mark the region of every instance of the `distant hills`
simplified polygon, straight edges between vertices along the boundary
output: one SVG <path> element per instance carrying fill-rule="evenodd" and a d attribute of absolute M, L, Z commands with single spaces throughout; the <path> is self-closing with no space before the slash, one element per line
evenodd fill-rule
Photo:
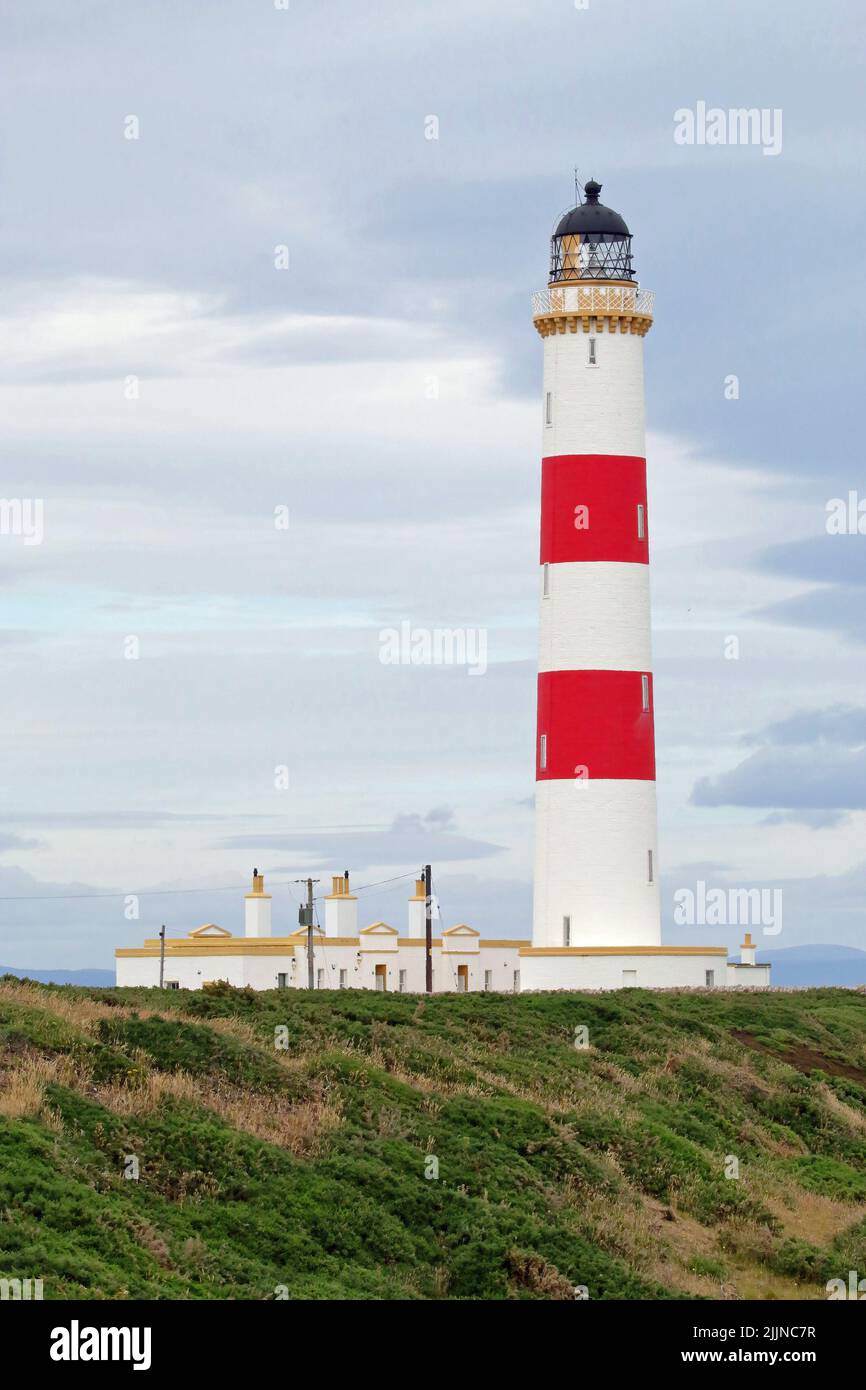
<path fill-rule="evenodd" d="M 27 978 L 43 984 L 65 984 L 86 987 L 97 987 L 102 988 L 115 986 L 115 971 L 92 969 L 73 970 L 55 969 L 42 970 L 17 968 L 0 965 L 0 976 L 8 974 L 20 978 Z"/>
<path fill-rule="evenodd" d="M 778 987 L 809 987 L 832 986 L 844 988 L 855 988 L 866 984 L 866 951 L 842 945 L 805 945 L 778 949 L 772 948 L 758 952 L 757 961 L 772 963 L 772 984 Z"/>

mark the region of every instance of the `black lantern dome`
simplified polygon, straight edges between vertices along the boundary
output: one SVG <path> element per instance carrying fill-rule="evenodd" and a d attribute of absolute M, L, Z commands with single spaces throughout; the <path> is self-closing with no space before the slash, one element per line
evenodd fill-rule
<path fill-rule="evenodd" d="M 551 241 L 550 283 L 585 280 L 635 280 L 631 259 L 631 235 L 621 215 L 600 203 L 601 184 L 591 179 L 584 187 L 586 201 L 573 208 L 560 219 Z"/>

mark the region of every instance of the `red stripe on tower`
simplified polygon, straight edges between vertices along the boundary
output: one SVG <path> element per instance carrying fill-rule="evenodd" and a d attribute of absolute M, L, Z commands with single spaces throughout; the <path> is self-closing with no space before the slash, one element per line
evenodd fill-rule
<path fill-rule="evenodd" d="M 538 676 L 538 731 L 536 755 L 536 779 L 655 779 L 654 730 L 652 708 L 652 674 L 612 670 L 548 671 Z"/>
<path fill-rule="evenodd" d="M 542 460 L 541 535 L 541 563 L 559 563 L 577 561 L 616 561 L 648 564 L 646 467 L 644 458 L 635 456 L 559 455 Z"/>

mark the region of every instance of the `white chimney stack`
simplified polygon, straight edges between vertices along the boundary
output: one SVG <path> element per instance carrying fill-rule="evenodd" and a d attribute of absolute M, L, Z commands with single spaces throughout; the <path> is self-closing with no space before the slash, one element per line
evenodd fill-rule
<path fill-rule="evenodd" d="M 423 938 L 426 932 L 426 889 L 425 880 L 423 878 L 415 880 L 415 893 L 408 901 L 408 933 L 410 937 Z"/>
<path fill-rule="evenodd" d="M 332 876 L 332 892 L 325 897 L 325 937 L 357 938 L 358 934 L 358 922 L 357 899 L 350 891 L 349 872 L 347 869 L 344 874 Z"/>
<path fill-rule="evenodd" d="M 744 940 L 741 946 L 741 964 L 752 966 L 756 965 L 756 945 L 752 942 L 751 932 L 746 932 Z"/>
<path fill-rule="evenodd" d="M 250 937 L 271 937 L 271 895 L 264 893 L 264 877 L 254 868 L 252 883 L 252 892 L 245 895 L 245 936 Z"/>

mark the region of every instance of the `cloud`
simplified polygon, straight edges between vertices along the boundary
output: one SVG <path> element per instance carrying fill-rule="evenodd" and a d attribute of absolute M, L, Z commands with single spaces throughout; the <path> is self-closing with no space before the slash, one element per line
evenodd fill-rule
<path fill-rule="evenodd" d="M 0 853 L 7 853 L 11 850 L 23 850 L 38 849 L 43 847 L 43 842 L 35 839 L 23 837 L 13 833 L 0 833 Z"/>
<path fill-rule="evenodd" d="M 455 829 L 455 817 L 452 809 L 445 807 L 437 807 L 422 816 L 417 814 L 401 815 L 396 817 L 391 830 L 399 834 L 406 833 L 427 833 L 431 828 L 441 831 L 451 831 Z"/>
<path fill-rule="evenodd" d="M 755 614 L 757 618 L 790 626 L 840 632 L 856 642 L 866 642 L 866 608 L 862 591 L 866 581 L 866 537 L 858 534 L 833 535 L 822 534 L 797 539 L 765 550 L 756 557 L 757 568 L 765 574 L 820 584 L 820 588 L 811 588 L 759 608 Z M 820 514 L 817 502 L 813 512 Z"/>
<path fill-rule="evenodd" d="M 776 811 L 764 818 L 761 824 L 768 826 L 777 826 L 787 824 L 801 824 L 812 829 L 828 829 L 846 823 L 850 818 L 846 812 L 831 809 L 825 810 L 816 810 L 798 809 L 800 810 Z"/>
<path fill-rule="evenodd" d="M 229 313 L 226 296 L 197 293 L 128 280 L 80 277 L 51 285 L 22 285 L 0 299 L 0 381 L 24 383 L 80 383 L 124 380 L 131 373 L 143 381 L 225 374 L 228 368 L 283 367 L 292 364 L 427 361 L 469 352 L 469 346 L 436 322 L 390 318 L 372 314 L 288 312 L 279 302 L 254 313 Z"/>
<path fill-rule="evenodd" d="M 504 852 L 504 847 L 491 842 L 469 838 L 456 832 L 451 812 L 438 808 L 424 815 L 412 814 L 398 815 L 389 827 L 377 830 L 352 830 L 328 832 L 321 834 L 305 831 L 288 833 L 233 836 L 221 842 L 223 848 L 251 851 L 290 852 L 293 858 L 292 868 L 277 868 L 278 873 L 304 867 L 313 870 L 337 871 L 347 865 L 352 871 L 377 867 L 413 869 L 425 862 L 452 863 L 460 861 L 486 859 Z"/>
<path fill-rule="evenodd" d="M 798 712 L 785 719 L 771 724 L 756 733 L 746 737 L 747 742 L 780 745 L 807 745 L 822 742 L 835 743 L 849 748 L 866 744 L 866 707 L 839 704 L 828 708 Z"/>
<path fill-rule="evenodd" d="M 758 556 L 757 563 L 764 571 L 788 577 L 862 587 L 866 582 L 866 567 L 863 562 L 866 549 L 866 537 L 859 535 L 824 535 L 801 538 L 767 549 Z"/>
<path fill-rule="evenodd" d="M 699 779 L 692 794 L 692 804 L 699 806 L 737 805 L 747 807 L 835 809 L 866 809 L 866 749 L 854 752 L 838 749 L 819 751 L 797 748 L 781 753 L 769 748 L 758 750 L 730 772 Z"/>
<path fill-rule="evenodd" d="M 76 812 L 70 811 L 42 812 L 23 809 L 12 813 L 0 814 L 0 823 L 11 823 L 71 830 L 92 829 L 119 830 L 141 828 L 155 828 L 172 825 L 187 825 L 217 823 L 236 819 L 235 815 L 224 813 L 214 813 L 116 810 L 100 812 Z M 243 819 L 274 819 L 274 816 L 247 815 Z M 28 847 L 37 843 L 28 841 Z"/>
<path fill-rule="evenodd" d="M 696 781 L 690 801 L 697 806 L 773 807 L 773 812 L 760 823 L 767 826 L 798 823 L 813 829 L 830 829 L 848 821 L 847 812 L 866 808 L 866 707 L 843 704 L 797 712 L 745 736 L 743 742 L 760 746 L 732 770 Z"/>
<path fill-rule="evenodd" d="M 827 632 L 837 632 L 858 643 L 866 642 L 866 607 L 862 590 L 848 585 L 832 585 L 826 588 L 811 590 L 776 603 L 758 608 L 753 615 L 757 619 L 776 624 Z"/>

